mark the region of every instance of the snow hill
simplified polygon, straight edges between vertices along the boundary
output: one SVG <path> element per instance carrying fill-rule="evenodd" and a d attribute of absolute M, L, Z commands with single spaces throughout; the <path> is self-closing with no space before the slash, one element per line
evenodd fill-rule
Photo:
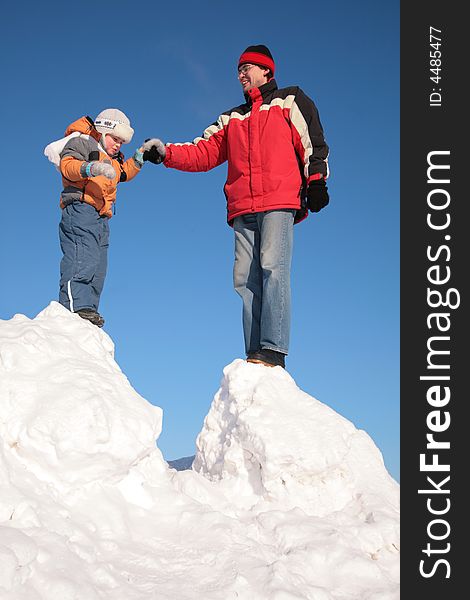
<path fill-rule="evenodd" d="M 32 321 L 22 314 L 0 324 L 0 600 L 398 600 L 399 536 L 398 485 L 387 473 L 380 453 L 368 435 L 322 403 L 300 390 L 287 372 L 237 360 L 228 365 L 197 440 L 197 451 L 191 470 L 176 471 L 166 463 L 155 443 L 161 431 L 162 411 L 137 394 L 113 359 L 114 345 L 106 333 L 53 302 Z"/>

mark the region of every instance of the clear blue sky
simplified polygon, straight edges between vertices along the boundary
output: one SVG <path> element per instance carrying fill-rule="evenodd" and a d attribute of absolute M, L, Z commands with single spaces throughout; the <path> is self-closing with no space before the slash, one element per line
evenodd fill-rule
<path fill-rule="evenodd" d="M 2 230 L 0 241 L 0 318 L 8 319 L 18 312 L 33 317 L 57 297 L 60 254 L 58 239 L 60 176 L 43 155 L 45 144 L 61 137 L 68 123 L 86 113 L 93 117 L 106 107 L 118 107 L 129 116 L 136 135 L 123 152 L 128 156 L 146 137 L 160 137 L 165 141 L 191 141 L 222 112 L 244 100 L 236 75 L 237 56 L 250 44 L 267 44 L 275 58 L 278 85 L 298 85 L 316 101 L 331 151 L 330 206 L 296 226 L 293 268 L 293 320 L 288 369 L 298 385 L 369 433 L 382 452 L 390 473 L 399 478 L 399 2 L 290 0 L 241 4 L 216 1 L 77 3 L 8 3 L 2 12 L 0 31 L 2 78 L 1 110 Z M 116 347 L 116 359 L 138 393 L 164 409 L 164 429 L 158 444 L 168 460 L 194 454 L 194 442 L 219 384 L 224 366 L 243 354 L 240 299 L 232 289 L 233 231 L 225 224 L 225 164 L 208 173 L 189 174 L 147 164 L 135 181 L 119 186 L 116 216 L 112 218 L 108 277 L 99 307 Z"/>

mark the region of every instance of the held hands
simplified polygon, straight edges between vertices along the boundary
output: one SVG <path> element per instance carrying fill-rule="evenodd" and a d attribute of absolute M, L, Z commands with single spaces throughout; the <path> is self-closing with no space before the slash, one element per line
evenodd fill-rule
<path fill-rule="evenodd" d="M 319 212 L 323 208 L 329 203 L 329 196 L 326 184 L 324 179 L 319 180 L 315 180 L 311 181 L 307 189 L 307 205 L 308 209 L 312 212 Z"/>
<path fill-rule="evenodd" d="M 145 161 L 149 161 L 155 164 L 160 164 L 164 159 L 166 155 L 166 148 L 162 141 L 156 138 L 147 139 L 141 147 L 136 150 L 133 158 L 140 169 Z"/>
<path fill-rule="evenodd" d="M 166 154 L 166 150 L 165 145 L 160 139 L 156 138 L 147 139 L 141 148 L 143 152 L 143 160 L 151 162 L 155 164 L 160 164 L 165 158 Z"/>
<path fill-rule="evenodd" d="M 149 161 L 155 164 L 160 164 L 164 159 L 166 155 L 166 148 L 162 141 L 156 138 L 147 139 L 141 147 L 136 150 L 133 158 L 140 169 L 145 161 Z"/>
<path fill-rule="evenodd" d="M 115 170 L 111 164 L 107 162 L 97 161 L 92 161 L 87 163 L 83 163 L 82 168 L 82 174 L 86 177 L 94 177 L 102 175 L 109 179 L 113 179 L 117 176 Z"/>

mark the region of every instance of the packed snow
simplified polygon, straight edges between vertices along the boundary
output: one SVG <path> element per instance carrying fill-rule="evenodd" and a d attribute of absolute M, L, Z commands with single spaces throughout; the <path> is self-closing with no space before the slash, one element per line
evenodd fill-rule
<path fill-rule="evenodd" d="M 162 411 L 145 400 L 132 387 L 114 359 L 114 344 L 106 333 L 53 302 L 32 320 L 21 314 L 0 323 L 0 599 L 7 600 L 397 600 L 399 596 L 399 486 L 386 471 L 380 452 L 369 436 L 323 403 L 300 390 L 286 370 L 247 363 L 239 358 L 228 365 L 196 442 L 196 457 L 187 457 L 187 470 L 171 468 L 156 445 L 162 424 Z"/>

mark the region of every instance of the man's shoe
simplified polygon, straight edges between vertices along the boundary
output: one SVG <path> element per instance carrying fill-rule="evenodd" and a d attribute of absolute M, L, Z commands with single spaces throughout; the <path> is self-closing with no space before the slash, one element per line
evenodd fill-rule
<path fill-rule="evenodd" d="M 93 309 L 88 308 L 84 308 L 77 311 L 76 312 L 80 317 L 91 322 L 93 324 L 101 328 L 104 325 L 105 321 L 101 315 Z"/>
<path fill-rule="evenodd" d="M 280 367 L 285 368 L 285 356 L 283 353 L 279 352 L 269 349 L 262 349 L 256 352 L 249 353 L 247 357 L 247 362 L 262 364 L 269 367 L 282 366 Z"/>

